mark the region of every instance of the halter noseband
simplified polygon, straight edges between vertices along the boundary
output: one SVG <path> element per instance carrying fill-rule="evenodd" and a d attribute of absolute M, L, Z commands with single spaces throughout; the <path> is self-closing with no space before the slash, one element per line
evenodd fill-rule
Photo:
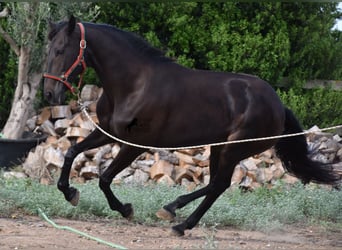
<path fill-rule="evenodd" d="M 77 58 L 67 71 L 60 76 L 53 75 L 48 73 L 44 73 L 42 77 L 52 79 L 63 83 L 74 95 L 81 86 L 83 78 L 86 68 L 86 64 L 84 58 L 84 52 L 86 48 L 87 44 L 85 38 L 85 29 L 83 24 L 81 23 L 77 23 L 78 27 L 79 25 L 81 35 L 80 46 L 79 54 Z M 82 72 L 80 73 L 80 77 L 79 82 L 77 88 L 74 87 L 68 80 L 68 79 L 72 73 L 73 73 L 77 66 L 82 66 Z"/>

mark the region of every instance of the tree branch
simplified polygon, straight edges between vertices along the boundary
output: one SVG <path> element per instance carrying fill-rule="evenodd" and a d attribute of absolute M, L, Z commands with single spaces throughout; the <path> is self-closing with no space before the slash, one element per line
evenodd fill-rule
<path fill-rule="evenodd" d="M 5 41 L 9 44 L 11 48 L 15 53 L 18 56 L 20 56 L 20 49 L 12 37 L 0 26 L 0 36 L 2 36 Z M 7 7 L 0 12 L 0 18 L 3 17 L 7 17 L 9 13 Z"/>
<path fill-rule="evenodd" d="M 7 7 L 3 9 L 0 13 L 0 18 L 5 17 L 7 17 L 9 13 L 8 8 Z"/>

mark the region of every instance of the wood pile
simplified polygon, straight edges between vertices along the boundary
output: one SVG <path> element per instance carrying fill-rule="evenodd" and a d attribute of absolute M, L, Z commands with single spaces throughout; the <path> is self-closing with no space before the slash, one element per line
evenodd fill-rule
<path fill-rule="evenodd" d="M 79 110 L 75 101 L 68 105 L 43 108 L 39 114 L 28 121 L 27 125 L 30 130 L 39 129 L 50 135 L 45 143 L 39 145 L 31 151 L 23 164 L 24 171 L 29 177 L 38 179 L 45 184 L 53 184 L 54 176 L 58 176 L 63 165 L 65 154 L 70 146 L 81 141 L 94 129 L 92 124 Z M 209 184 L 209 165 L 210 147 L 201 148 L 173 151 L 151 150 L 138 157 L 132 164 L 117 175 L 113 181 L 115 184 L 128 183 L 146 184 L 150 182 L 171 185 L 183 185 L 191 190 L 198 185 Z M 261 186 L 271 187 L 276 182 L 280 180 L 286 183 L 293 183 L 299 181 L 285 172 L 280 161 L 276 156 L 272 148 L 262 153 L 241 161 L 236 167 L 232 180 L 232 185 L 251 190 Z M 100 176 L 111 163 L 120 150 L 119 144 L 110 144 L 81 153 L 76 158 L 72 166 L 70 177 L 73 181 L 82 183 Z M 312 158 L 328 163 L 333 163 L 335 168 L 342 176 L 342 140 L 340 136 L 327 133 L 318 132 L 307 136 Z M 103 91 L 94 85 L 85 85 L 81 94 L 82 100 L 86 102 L 91 116 L 94 121 L 98 121 L 95 113 L 97 100 Z M 313 130 L 319 129 L 314 126 Z"/>

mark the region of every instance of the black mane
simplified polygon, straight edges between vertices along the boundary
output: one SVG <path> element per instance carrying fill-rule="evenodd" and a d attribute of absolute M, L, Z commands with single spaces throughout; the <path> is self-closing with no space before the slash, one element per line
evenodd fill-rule
<path fill-rule="evenodd" d="M 102 24 L 86 23 L 92 25 L 98 28 L 104 29 L 108 32 L 114 32 L 121 35 L 122 38 L 126 40 L 128 44 L 130 44 L 132 48 L 136 50 L 138 54 L 149 58 L 153 58 L 155 60 L 165 62 L 173 62 L 174 60 L 166 56 L 164 52 L 159 49 L 153 47 L 145 40 L 141 37 L 131 32 L 122 30 L 110 25 L 106 24 Z M 63 21 L 56 24 L 54 28 L 50 31 L 47 38 L 51 41 L 56 34 L 66 25 L 67 25 L 67 21 Z"/>
<path fill-rule="evenodd" d="M 56 23 L 54 27 L 52 27 L 54 28 L 50 30 L 48 35 L 48 39 L 51 41 L 56 34 L 66 25 L 67 25 L 67 21 L 61 21 L 63 22 Z"/>
<path fill-rule="evenodd" d="M 106 24 L 93 24 L 97 27 L 104 29 L 108 32 L 115 32 L 118 34 L 120 34 L 122 38 L 124 38 L 131 47 L 136 50 L 139 54 L 149 58 L 152 58 L 158 61 L 169 62 L 173 62 L 174 60 L 166 56 L 164 52 L 152 46 L 145 40 L 141 37 L 134 33 L 127 31 L 122 30 L 110 25 Z"/>

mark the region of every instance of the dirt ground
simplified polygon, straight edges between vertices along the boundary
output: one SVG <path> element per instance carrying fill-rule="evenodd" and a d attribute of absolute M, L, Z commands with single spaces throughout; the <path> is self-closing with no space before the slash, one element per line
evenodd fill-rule
<path fill-rule="evenodd" d="M 81 221 L 62 219 L 54 219 L 54 222 L 61 226 L 68 226 L 105 241 L 113 243 L 129 249 L 235 249 L 292 249 L 305 250 L 309 249 L 326 250 L 342 250 L 342 231 L 326 231 L 321 228 L 316 227 L 296 228 L 287 228 L 282 231 L 267 233 L 269 234 L 253 231 L 243 231 L 232 228 L 212 228 L 203 226 L 199 226 L 190 231 L 186 231 L 185 237 L 170 236 L 170 226 L 158 226 L 154 227 L 141 225 L 124 220 L 111 220 Z M 86 238 L 70 231 L 58 229 L 54 227 L 42 218 L 38 217 L 22 215 L 11 218 L 0 218 L 0 249 L 30 249 L 34 250 L 45 249 L 80 249 L 84 250 L 91 249 L 110 249 L 111 247 Z"/>

